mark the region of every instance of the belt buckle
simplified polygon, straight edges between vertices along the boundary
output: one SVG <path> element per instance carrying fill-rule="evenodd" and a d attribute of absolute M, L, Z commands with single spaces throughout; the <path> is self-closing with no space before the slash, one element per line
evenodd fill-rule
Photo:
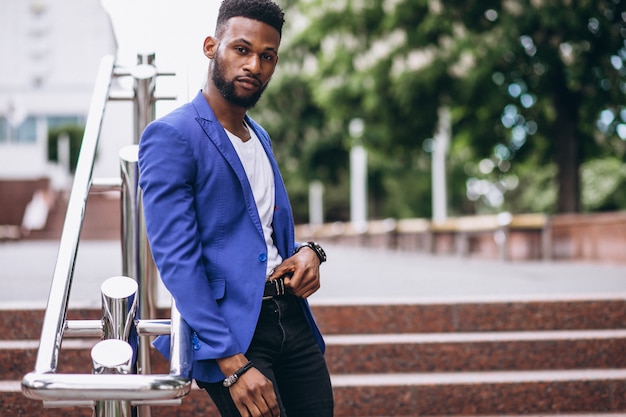
<path fill-rule="evenodd" d="M 272 299 L 277 296 L 280 296 L 285 295 L 286 291 L 285 292 L 284 279 L 285 278 L 281 277 L 268 282 L 273 284 L 276 292 L 276 294 L 267 296 L 263 296 L 262 300 L 268 300 Z"/>

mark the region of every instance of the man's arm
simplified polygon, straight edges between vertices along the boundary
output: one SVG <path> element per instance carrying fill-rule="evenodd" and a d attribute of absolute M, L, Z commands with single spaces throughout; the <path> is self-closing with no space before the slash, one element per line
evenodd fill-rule
<path fill-rule="evenodd" d="M 286 259 L 274 270 L 269 279 L 275 279 L 284 276 L 285 287 L 293 294 L 302 298 L 307 298 L 318 290 L 321 286 L 320 277 L 320 269 L 321 261 L 315 250 L 307 246 L 302 246 L 294 255 Z"/>
<path fill-rule="evenodd" d="M 194 191 L 195 165 L 192 151 L 186 139 L 172 125 L 162 122 L 154 122 L 147 127 L 141 139 L 139 151 L 140 183 L 143 195 L 143 208 L 146 220 L 146 227 L 152 253 L 164 284 L 174 299 L 181 314 L 203 342 L 212 349 L 211 358 L 230 356 L 241 351 L 217 305 L 215 292 L 210 285 L 202 258 L 202 245 L 198 237 L 197 217 L 194 206 L 195 196 Z M 201 308 L 198 300 L 202 300 Z"/>

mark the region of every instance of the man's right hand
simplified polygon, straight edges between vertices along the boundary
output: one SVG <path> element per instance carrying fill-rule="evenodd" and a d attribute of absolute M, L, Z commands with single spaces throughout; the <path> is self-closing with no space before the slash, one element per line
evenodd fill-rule
<path fill-rule="evenodd" d="M 242 416 L 261 417 L 279 417 L 280 413 L 272 382 L 268 379 L 259 371 L 253 367 L 238 379 L 238 381 L 229 388 L 231 396 L 237 408 Z"/>
<path fill-rule="evenodd" d="M 280 413 L 278 404 L 272 382 L 268 379 L 259 371 L 256 368 L 252 367 L 241 376 L 229 389 L 231 397 L 240 414 L 245 417 L 279 417 Z M 218 359 L 218 364 L 226 376 L 231 375 L 248 362 L 244 355 L 239 354 L 226 358 Z"/>

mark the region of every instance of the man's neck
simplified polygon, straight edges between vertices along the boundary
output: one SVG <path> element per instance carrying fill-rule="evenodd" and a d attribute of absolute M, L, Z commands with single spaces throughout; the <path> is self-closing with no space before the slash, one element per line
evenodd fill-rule
<path fill-rule="evenodd" d="M 216 117 L 223 127 L 234 134 L 243 138 L 247 132 L 244 123 L 244 118 L 246 114 L 246 110 L 245 108 L 234 105 L 223 98 L 221 94 L 210 81 L 203 91 L 203 95 L 207 101 Z"/>

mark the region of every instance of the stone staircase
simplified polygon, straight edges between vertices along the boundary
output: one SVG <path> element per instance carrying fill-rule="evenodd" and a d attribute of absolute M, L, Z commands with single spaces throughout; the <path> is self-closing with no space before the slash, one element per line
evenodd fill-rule
<path fill-rule="evenodd" d="M 392 416 L 585 415 L 626 416 L 626 299 L 608 296 L 595 299 L 509 300 L 478 302 L 432 302 L 397 304 L 314 304 L 313 308 L 327 340 L 327 358 L 332 376 L 338 417 Z M 0 324 L 4 340 L 0 342 L 0 415 L 4 417 L 25 416 L 92 416 L 89 408 L 43 408 L 42 403 L 25 398 L 20 391 L 21 376 L 33 369 L 43 315 L 43 310 L 0 309 Z M 90 372 L 89 350 L 96 340 L 65 339 L 60 353 L 58 373 Z M 179 406 L 151 407 L 152 416 L 218 416 L 205 392 L 195 389 Z M 101 315 L 98 309 L 75 309 L 68 312 L 68 319 L 97 319 Z M 153 373 L 166 373 L 168 365 L 156 353 L 153 357 Z M 169 317 L 168 311 L 160 311 L 158 316 Z"/>
<path fill-rule="evenodd" d="M 113 240 L 120 241 L 121 229 L 120 215 L 121 205 L 119 192 L 93 192 L 89 195 L 85 211 L 85 216 L 81 234 L 81 239 L 86 240 Z M 67 197 L 59 195 L 50 211 L 45 228 L 41 230 L 35 230 L 26 236 L 22 236 L 22 239 L 33 240 L 52 240 L 57 241 L 60 239 L 65 219 L 68 204 Z"/>

